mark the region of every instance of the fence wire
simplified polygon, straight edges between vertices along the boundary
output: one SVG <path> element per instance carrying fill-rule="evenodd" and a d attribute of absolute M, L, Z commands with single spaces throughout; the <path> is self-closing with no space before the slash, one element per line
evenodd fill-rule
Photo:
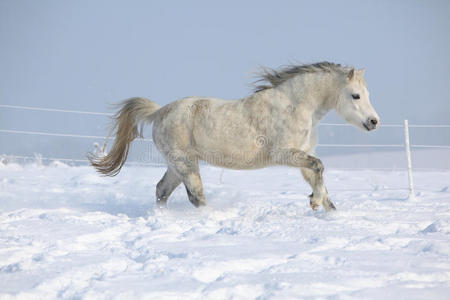
<path fill-rule="evenodd" d="M 4 133 L 42 136 L 65 137 L 87 139 L 105 140 L 113 139 L 113 137 L 90 135 L 84 135 L 68 133 L 62 133 L 22 130 L 0 129 L 0 132 Z M 91 115 L 112 116 L 112 113 L 85 111 L 64 109 L 60 109 L 40 107 L 0 104 L 0 108 L 24 110 L 41 111 L 78 114 L 87 115 Z M 405 144 L 343 144 L 319 143 L 317 147 L 356 147 L 379 148 L 401 148 L 405 147 Z M 44 157 L 39 157 L 39 159 L 51 161 L 62 161 L 88 163 L 88 160 L 84 159 L 58 158 Z M 450 125 L 442 124 L 438 125 L 422 124 L 409 124 L 408 127 L 413 128 L 450 128 Z M 411 148 L 433 148 L 450 149 L 450 145 L 437 145 L 415 144 L 411 144 Z M 331 126 L 336 127 L 341 126 L 350 127 L 353 125 L 342 123 L 319 123 L 319 126 Z M 402 128 L 405 126 L 401 124 L 381 124 L 380 127 L 391 127 Z M 37 157 L 27 156 L 23 156 L 9 155 L 18 159 L 32 159 Z M 138 162 L 131 162 L 128 164 L 145 165 L 152 165 L 152 163 Z M 153 140 L 148 138 L 141 138 L 138 140 L 153 143 Z"/>

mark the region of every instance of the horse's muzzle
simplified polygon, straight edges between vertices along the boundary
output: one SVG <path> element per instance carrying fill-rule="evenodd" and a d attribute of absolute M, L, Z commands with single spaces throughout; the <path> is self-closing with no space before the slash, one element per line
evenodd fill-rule
<path fill-rule="evenodd" d="M 363 126 L 369 131 L 376 129 L 378 125 L 379 121 L 377 118 L 373 117 L 369 117 L 366 122 L 363 123 Z"/>

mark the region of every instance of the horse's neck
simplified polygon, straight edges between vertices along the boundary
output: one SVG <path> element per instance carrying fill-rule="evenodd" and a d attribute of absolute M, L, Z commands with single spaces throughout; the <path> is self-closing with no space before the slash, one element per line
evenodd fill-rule
<path fill-rule="evenodd" d="M 312 125 L 316 126 L 318 123 L 335 105 L 338 93 L 339 83 L 337 75 L 328 73 L 314 73 L 304 75 L 297 78 L 293 78 L 291 82 L 280 87 L 288 97 L 300 111 L 307 111 L 311 113 Z"/>
<path fill-rule="evenodd" d="M 314 127 L 318 125 L 318 124 L 321 120 L 330 110 L 331 109 L 320 109 L 322 110 L 317 110 L 313 113 L 312 118 L 312 126 Z"/>
<path fill-rule="evenodd" d="M 337 78 L 331 74 L 328 73 L 324 74 L 308 74 L 299 78 L 295 78 L 275 88 L 272 88 L 255 93 L 236 102 L 234 105 L 242 105 L 246 106 L 245 112 L 250 114 L 261 113 L 264 111 L 273 115 L 279 113 L 281 117 L 293 108 L 295 108 L 294 112 L 298 114 L 297 119 L 302 119 L 307 118 L 311 121 L 310 125 L 315 126 L 334 106 L 335 100 L 337 96 L 338 85 Z"/>

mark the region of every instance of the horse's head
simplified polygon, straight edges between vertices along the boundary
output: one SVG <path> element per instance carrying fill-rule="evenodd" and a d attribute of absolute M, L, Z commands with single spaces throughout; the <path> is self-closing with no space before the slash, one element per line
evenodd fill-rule
<path fill-rule="evenodd" d="M 351 69 L 345 76 L 344 83 L 339 93 L 335 109 L 338 114 L 351 124 L 365 131 L 370 131 L 378 127 L 379 121 L 379 117 L 372 106 L 369 99 L 369 93 L 366 87 L 366 83 L 363 77 L 364 73 L 364 69 L 360 70 Z"/>

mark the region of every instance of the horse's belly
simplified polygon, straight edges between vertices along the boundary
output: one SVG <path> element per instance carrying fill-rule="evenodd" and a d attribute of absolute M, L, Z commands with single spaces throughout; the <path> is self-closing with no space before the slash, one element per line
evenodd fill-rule
<path fill-rule="evenodd" d="M 242 169 L 256 169 L 265 167 L 269 164 L 269 160 L 267 156 L 262 152 L 255 153 L 251 153 L 243 151 L 236 151 L 232 153 L 225 153 L 222 151 L 210 151 L 201 153 L 200 159 L 206 162 L 215 166 L 241 170 Z"/>
<path fill-rule="evenodd" d="M 260 168 L 268 165 L 269 159 L 266 150 L 258 147 L 256 143 L 244 138 L 239 139 L 239 137 L 229 138 L 225 135 L 220 136 L 215 135 L 207 137 L 200 142 L 196 139 L 196 149 L 201 159 L 213 165 L 223 167 L 235 169 L 251 169 Z"/>

